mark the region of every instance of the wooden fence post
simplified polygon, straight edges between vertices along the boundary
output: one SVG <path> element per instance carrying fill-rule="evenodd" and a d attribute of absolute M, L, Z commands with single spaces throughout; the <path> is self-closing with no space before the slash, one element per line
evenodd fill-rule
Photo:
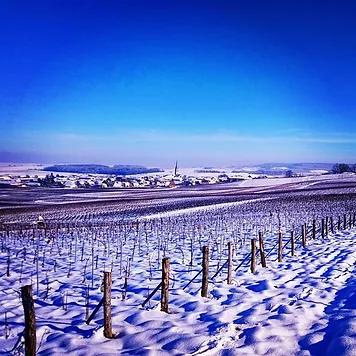
<path fill-rule="evenodd" d="M 315 239 L 316 237 L 316 222 L 314 218 L 313 221 L 312 234 L 312 238 Z"/>
<path fill-rule="evenodd" d="M 32 356 L 36 355 L 36 325 L 34 304 L 32 294 L 32 285 L 27 285 L 22 287 L 21 288 L 21 295 L 24 312 L 25 320 L 25 329 L 24 333 L 25 341 L 25 356 Z"/>
<path fill-rule="evenodd" d="M 282 262 L 282 248 L 283 250 L 282 241 L 282 235 L 281 231 L 279 231 L 278 236 L 278 262 Z"/>
<path fill-rule="evenodd" d="M 6 276 L 9 277 L 10 277 L 10 261 L 11 263 L 10 254 L 10 250 L 8 247 L 7 254 L 7 263 Z"/>
<path fill-rule="evenodd" d="M 169 259 L 170 258 L 166 257 L 162 259 L 162 276 L 161 297 L 161 311 L 168 313 L 169 290 L 169 282 L 170 264 Z"/>
<path fill-rule="evenodd" d="M 89 317 L 89 308 L 90 294 L 89 283 L 86 288 L 86 293 L 85 308 L 86 318 L 85 316 L 86 321 Z"/>
<path fill-rule="evenodd" d="M 227 279 L 227 283 L 230 284 L 232 283 L 232 279 L 233 261 L 233 246 L 231 241 L 229 241 L 228 244 L 228 268 Z"/>
<path fill-rule="evenodd" d="M 264 247 L 263 236 L 261 231 L 259 231 L 259 247 L 261 263 L 262 267 L 267 267 L 266 262 L 265 254 L 264 251 Z"/>
<path fill-rule="evenodd" d="M 294 256 L 295 252 L 295 247 L 294 234 L 294 230 L 292 230 L 291 233 L 291 256 Z"/>
<path fill-rule="evenodd" d="M 251 264 L 250 268 L 252 273 L 255 274 L 256 272 L 256 241 L 255 239 L 251 239 Z"/>
<path fill-rule="evenodd" d="M 111 309 L 111 297 L 112 277 L 111 272 L 104 272 L 104 299 L 103 303 L 104 317 L 104 336 L 107 338 L 113 338 L 114 336 L 112 330 Z"/>
<path fill-rule="evenodd" d="M 331 233 L 334 234 L 334 227 L 333 218 L 331 215 L 330 220 L 330 225 Z"/>
<path fill-rule="evenodd" d="M 207 297 L 208 295 L 208 283 L 209 263 L 209 247 L 207 246 L 203 246 L 203 251 L 202 270 L 202 283 L 201 296 L 203 297 Z"/>

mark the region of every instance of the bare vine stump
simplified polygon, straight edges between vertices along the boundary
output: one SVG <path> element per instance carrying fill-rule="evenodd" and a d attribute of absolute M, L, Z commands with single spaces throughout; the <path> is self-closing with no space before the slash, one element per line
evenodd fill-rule
<path fill-rule="evenodd" d="M 252 273 L 255 274 L 256 272 L 256 241 L 255 239 L 251 239 L 251 264 L 250 268 Z"/>
<path fill-rule="evenodd" d="M 341 218 L 342 217 L 338 216 L 338 230 L 342 229 L 341 228 Z"/>
<path fill-rule="evenodd" d="M 266 262 L 266 260 L 264 250 L 264 245 L 263 236 L 261 231 L 259 231 L 259 247 L 261 263 L 261 266 L 265 268 L 267 267 Z"/>
<path fill-rule="evenodd" d="M 207 246 L 203 246 L 203 251 L 202 270 L 202 283 L 201 296 L 203 297 L 207 297 L 208 295 L 208 283 L 209 263 L 209 247 Z"/>
<path fill-rule="evenodd" d="M 168 313 L 168 309 L 169 291 L 169 280 L 170 264 L 169 259 L 170 258 L 166 257 L 162 259 L 162 276 L 161 297 L 161 311 Z"/>
<path fill-rule="evenodd" d="M 104 319 L 104 336 L 107 338 L 113 338 L 114 336 L 112 330 L 111 308 L 111 297 L 112 277 L 111 272 L 104 272 L 104 299 L 103 303 Z"/>
<path fill-rule="evenodd" d="M 325 222 L 324 218 L 322 218 L 321 223 L 322 224 L 321 227 L 321 235 L 323 239 L 325 236 Z"/>
<path fill-rule="evenodd" d="M 278 234 L 278 262 L 282 262 L 282 252 L 283 248 L 282 243 L 282 234 L 280 231 Z"/>
<path fill-rule="evenodd" d="M 347 219 L 346 214 L 344 214 L 344 218 L 343 229 L 346 230 L 347 226 Z"/>
<path fill-rule="evenodd" d="M 325 219 L 326 223 L 325 224 L 325 236 L 328 237 L 328 231 L 329 219 L 327 216 Z"/>
<path fill-rule="evenodd" d="M 349 227 L 351 230 L 352 226 L 352 216 L 350 212 L 349 219 Z"/>
<path fill-rule="evenodd" d="M 25 320 L 25 329 L 24 333 L 25 339 L 25 356 L 32 356 L 36 355 L 36 325 L 34 304 L 32 294 L 32 285 L 27 285 L 22 287 L 21 288 L 21 295 L 24 312 Z"/>
<path fill-rule="evenodd" d="M 291 234 L 291 256 L 294 256 L 295 254 L 295 243 L 294 236 L 294 232 L 292 229 Z"/>
<path fill-rule="evenodd" d="M 232 279 L 233 261 L 233 246 L 231 241 L 229 241 L 228 244 L 228 268 L 227 279 L 227 283 L 230 284 L 232 283 Z"/>

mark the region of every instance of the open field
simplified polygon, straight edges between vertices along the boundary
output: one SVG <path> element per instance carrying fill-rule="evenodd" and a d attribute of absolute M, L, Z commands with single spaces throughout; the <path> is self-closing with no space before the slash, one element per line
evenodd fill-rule
<path fill-rule="evenodd" d="M 84 210 L 91 214 L 92 219 L 103 211 L 107 214 L 123 215 L 136 209 L 141 213 L 148 213 L 152 210 L 173 210 L 180 208 L 244 200 L 249 199 L 271 197 L 275 198 L 293 196 L 310 196 L 352 194 L 356 193 L 356 175 L 333 175 L 287 179 L 285 178 L 248 180 L 241 183 L 233 183 L 217 185 L 211 185 L 174 189 L 163 188 L 157 189 L 107 189 L 103 190 L 81 189 L 25 188 L 0 188 L 0 208 L 2 219 L 6 221 L 22 214 L 35 218 L 39 213 L 54 212 L 59 213 L 64 210 L 66 219 L 72 215 L 81 215 Z"/>
<path fill-rule="evenodd" d="M 353 355 L 356 349 L 355 328 L 355 291 L 356 181 L 353 176 L 338 176 L 333 179 L 278 180 L 275 185 L 261 181 L 258 186 L 231 185 L 195 189 L 108 191 L 71 191 L 50 189 L 2 190 L 0 242 L 1 289 L 0 294 L 2 322 L 0 333 L 0 351 L 10 354 L 22 354 L 24 346 L 23 341 L 24 318 L 20 294 L 21 285 L 32 285 L 36 314 L 37 348 L 39 354 L 112 355 L 117 354 L 178 355 L 187 354 L 218 355 Z M 113 338 L 103 337 L 103 309 L 99 310 L 87 325 L 88 318 L 102 299 L 104 271 L 112 276 L 111 303 Z M 168 286 L 168 313 L 162 310 L 162 261 L 165 257 L 169 259 Z M 38 228 L 33 223 L 40 213 L 45 218 L 46 228 Z M 157 286 L 157 292 L 150 296 Z"/>

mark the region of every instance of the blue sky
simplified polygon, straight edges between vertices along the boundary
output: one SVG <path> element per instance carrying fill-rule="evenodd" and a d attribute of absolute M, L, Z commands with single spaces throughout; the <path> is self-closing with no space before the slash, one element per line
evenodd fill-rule
<path fill-rule="evenodd" d="M 356 3 L 352 1 L 259 1 L 255 0 L 213 1 L 64 1 L 11 1 L 1 1 L 0 20 L 0 115 L 1 119 L 0 146 L 0 160 L 7 161 L 118 163 L 132 163 L 168 167 L 177 159 L 184 165 L 230 165 L 243 163 L 313 161 L 356 161 L 356 21 Z"/>

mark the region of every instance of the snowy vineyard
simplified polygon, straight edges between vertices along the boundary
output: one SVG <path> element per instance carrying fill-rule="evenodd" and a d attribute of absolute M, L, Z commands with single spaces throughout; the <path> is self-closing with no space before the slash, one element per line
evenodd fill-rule
<path fill-rule="evenodd" d="M 282 200 L 275 204 L 273 198 L 222 204 L 210 207 L 200 207 L 138 217 L 130 217 L 111 214 L 109 219 L 100 219 L 84 214 L 84 219 L 67 222 L 44 215 L 44 222 L 40 224 L 26 223 L 22 221 L 3 223 L 0 234 L 1 248 L 0 260 L 2 288 L 0 292 L 2 323 L 0 334 L 0 350 L 12 354 L 23 354 L 25 347 L 25 329 L 22 286 L 31 285 L 35 308 L 36 328 L 35 352 L 46 354 L 68 351 L 78 354 L 114 353 L 119 350 L 130 353 L 153 354 L 158 350 L 172 354 L 192 353 L 222 347 L 227 341 L 211 340 L 220 330 L 233 335 L 244 328 L 233 318 L 238 315 L 236 298 L 244 289 L 244 280 L 256 287 L 249 290 L 263 297 L 265 292 L 276 287 L 269 285 L 274 278 L 272 271 L 284 266 L 291 270 L 312 255 L 311 248 L 317 253 L 328 247 L 341 248 L 340 237 L 345 244 L 351 237 L 345 233 L 355 228 L 355 215 L 353 200 L 314 199 L 305 204 L 305 199 Z M 88 343 L 107 351 L 90 350 Z M 241 305 L 248 302 L 242 294 Z M 242 342 L 249 347 L 249 337 Z M 258 281 L 261 276 L 266 278 Z"/>

